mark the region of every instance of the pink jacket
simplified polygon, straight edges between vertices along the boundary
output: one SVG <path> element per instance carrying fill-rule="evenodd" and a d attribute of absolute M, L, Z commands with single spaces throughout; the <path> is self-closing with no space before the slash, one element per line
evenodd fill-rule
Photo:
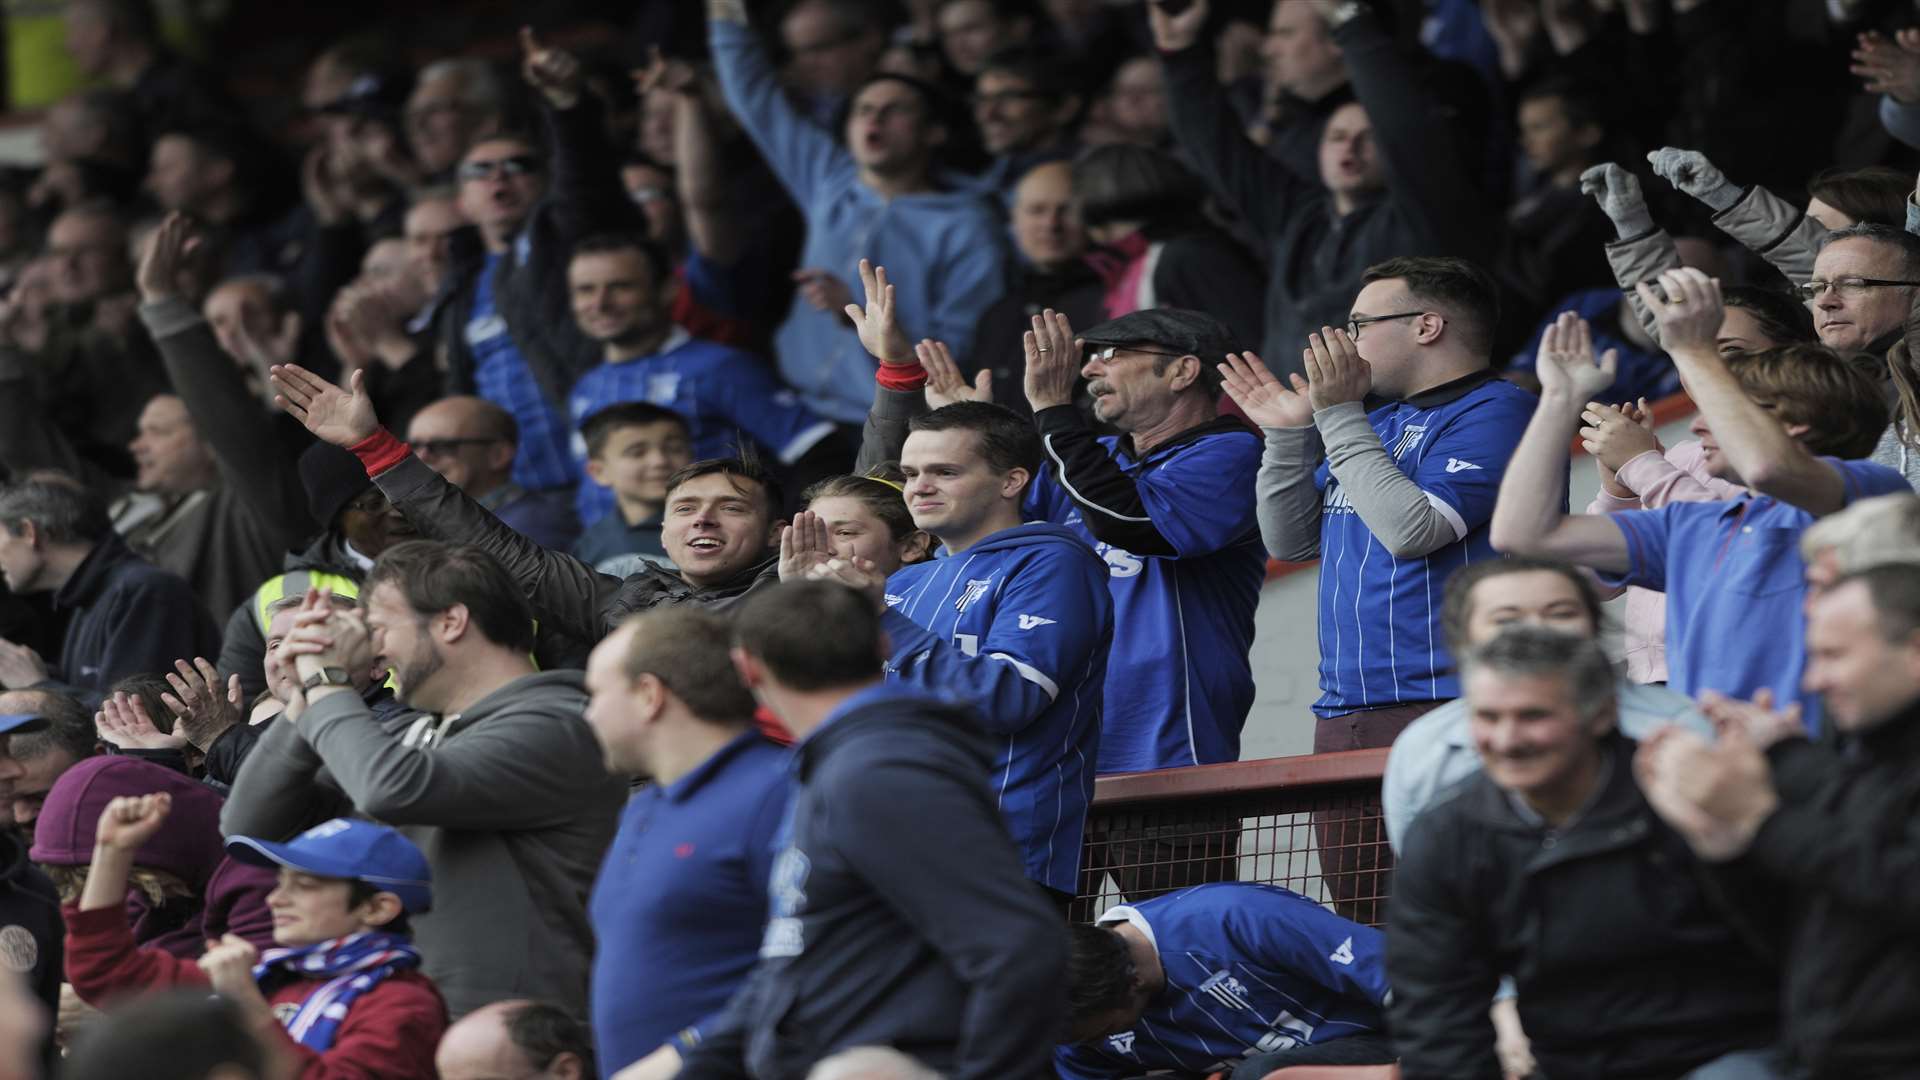
<path fill-rule="evenodd" d="M 1637 499 L 1616 498 L 1603 488 L 1586 509 L 1588 514 L 1604 514 L 1622 510 L 1655 509 L 1670 503 L 1731 500 L 1747 493 L 1744 487 L 1708 475 L 1698 440 L 1687 440 L 1662 452 L 1648 451 L 1625 463 L 1615 475 L 1620 485 L 1639 494 Z M 1668 678 L 1664 646 L 1665 594 L 1654 590 L 1628 586 L 1624 633 L 1627 676 L 1637 683 L 1667 682 Z"/>

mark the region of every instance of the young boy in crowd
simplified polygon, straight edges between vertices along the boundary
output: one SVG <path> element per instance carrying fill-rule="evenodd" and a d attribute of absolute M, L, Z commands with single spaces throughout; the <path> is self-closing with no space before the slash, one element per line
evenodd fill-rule
<path fill-rule="evenodd" d="M 613 490 L 616 509 L 586 529 L 570 553 L 604 573 L 626 575 L 636 569 L 639 560 L 672 567 L 661 541 L 662 515 L 670 476 L 693 460 L 690 428 L 685 419 L 673 410 L 646 402 L 622 402 L 594 412 L 581 424 L 580 435 L 586 444 L 588 481 Z"/>
<path fill-rule="evenodd" d="M 429 864 L 417 846 L 390 827 L 334 818 L 281 845 L 238 835 L 227 842 L 235 859 L 279 869 L 279 884 L 268 897 L 277 947 L 262 953 L 233 934 L 211 942 L 197 962 L 134 946 L 122 908 L 129 873 L 139 848 L 160 831 L 172 806 L 169 793 L 115 797 L 101 814 L 90 872 L 78 904 L 66 906 L 68 975 L 82 1000 L 105 1007 L 119 994 L 178 986 L 209 985 L 249 1017 L 262 1037 L 277 1043 L 301 1080 L 370 1076 L 390 1080 L 433 1080 L 433 1052 L 448 1023 L 445 1005 L 433 983 L 418 971 L 420 956 L 410 943 L 406 918 L 430 908 Z"/>

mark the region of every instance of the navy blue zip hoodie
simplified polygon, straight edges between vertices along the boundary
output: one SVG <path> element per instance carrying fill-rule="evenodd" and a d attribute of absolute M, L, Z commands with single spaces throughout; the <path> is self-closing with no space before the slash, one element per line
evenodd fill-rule
<path fill-rule="evenodd" d="M 771 914 L 756 969 L 719 1022 L 686 1054 L 680 1080 L 802 1080 L 817 1061 L 836 1051 L 862 1045 L 891 1045 L 953 1080 L 1021 1080 L 1052 1075 L 1048 1059 L 1064 1022 L 1065 932 L 1058 913 L 1023 873 L 986 779 L 991 756 L 969 711 L 881 683 L 852 696 L 795 750 L 798 786 L 769 884 Z"/>
<path fill-rule="evenodd" d="M 957 554 L 904 567 L 889 578 L 884 626 L 893 643 L 889 677 L 975 708 L 994 748 L 990 785 L 1031 878 L 1067 895 L 1077 891 L 1082 834 L 1098 759 L 1103 685 L 1114 624 L 1106 563 L 1072 530 L 1040 521 L 1002 530 Z"/>

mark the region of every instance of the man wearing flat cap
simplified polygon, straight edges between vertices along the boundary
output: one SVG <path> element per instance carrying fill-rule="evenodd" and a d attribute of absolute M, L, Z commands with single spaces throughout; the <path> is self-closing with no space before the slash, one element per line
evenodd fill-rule
<path fill-rule="evenodd" d="M 1107 669 L 1098 772 L 1125 772 L 1238 760 L 1240 734 L 1255 690 L 1248 659 L 1265 560 L 1259 540 L 1253 485 L 1260 464 L 1260 439 L 1236 419 L 1218 416 L 1219 362 L 1239 347 L 1224 324 L 1203 313 L 1173 308 L 1133 312 L 1076 336 L 1064 315 L 1050 310 L 1034 318 L 1025 339 L 1025 389 L 1044 448 L 1043 472 L 1029 490 L 1027 518 L 1061 524 L 1080 534 L 1108 564 L 1115 632 Z M 897 458 L 907 416 L 925 409 L 919 388 L 931 377 L 936 398 L 952 392 L 977 393 L 958 378 L 943 347 L 922 347 L 926 371 L 887 327 L 880 305 L 870 305 L 861 322 L 882 363 L 861 463 Z M 1130 898 L 1230 876 L 1237 825 L 1216 851 L 1192 852 L 1185 837 L 1138 837 L 1146 843 L 1183 849 L 1151 856 L 1158 877 L 1129 873 L 1120 885 Z M 1084 377 L 1097 420 L 1120 433 L 1100 436 L 1072 402 L 1076 379 Z M 883 271 L 866 272 L 869 297 L 885 292 Z M 1096 861 L 1103 847 L 1089 835 Z"/>

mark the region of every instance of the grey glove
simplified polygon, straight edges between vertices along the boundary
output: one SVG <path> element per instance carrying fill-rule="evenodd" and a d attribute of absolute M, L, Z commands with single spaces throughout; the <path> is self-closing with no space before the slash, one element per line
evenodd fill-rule
<path fill-rule="evenodd" d="M 1686 193 L 1718 211 L 1724 211 L 1737 202 L 1744 190 L 1732 183 L 1703 155 L 1697 152 L 1670 147 L 1664 147 L 1648 154 L 1648 159 L 1655 173 Z"/>
<path fill-rule="evenodd" d="M 1616 164 L 1610 162 L 1590 167 L 1580 175 L 1580 191 L 1595 198 L 1603 212 L 1611 219 L 1619 238 L 1626 239 L 1641 236 L 1653 231 L 1655 227 L 1636 176 Z"/>

